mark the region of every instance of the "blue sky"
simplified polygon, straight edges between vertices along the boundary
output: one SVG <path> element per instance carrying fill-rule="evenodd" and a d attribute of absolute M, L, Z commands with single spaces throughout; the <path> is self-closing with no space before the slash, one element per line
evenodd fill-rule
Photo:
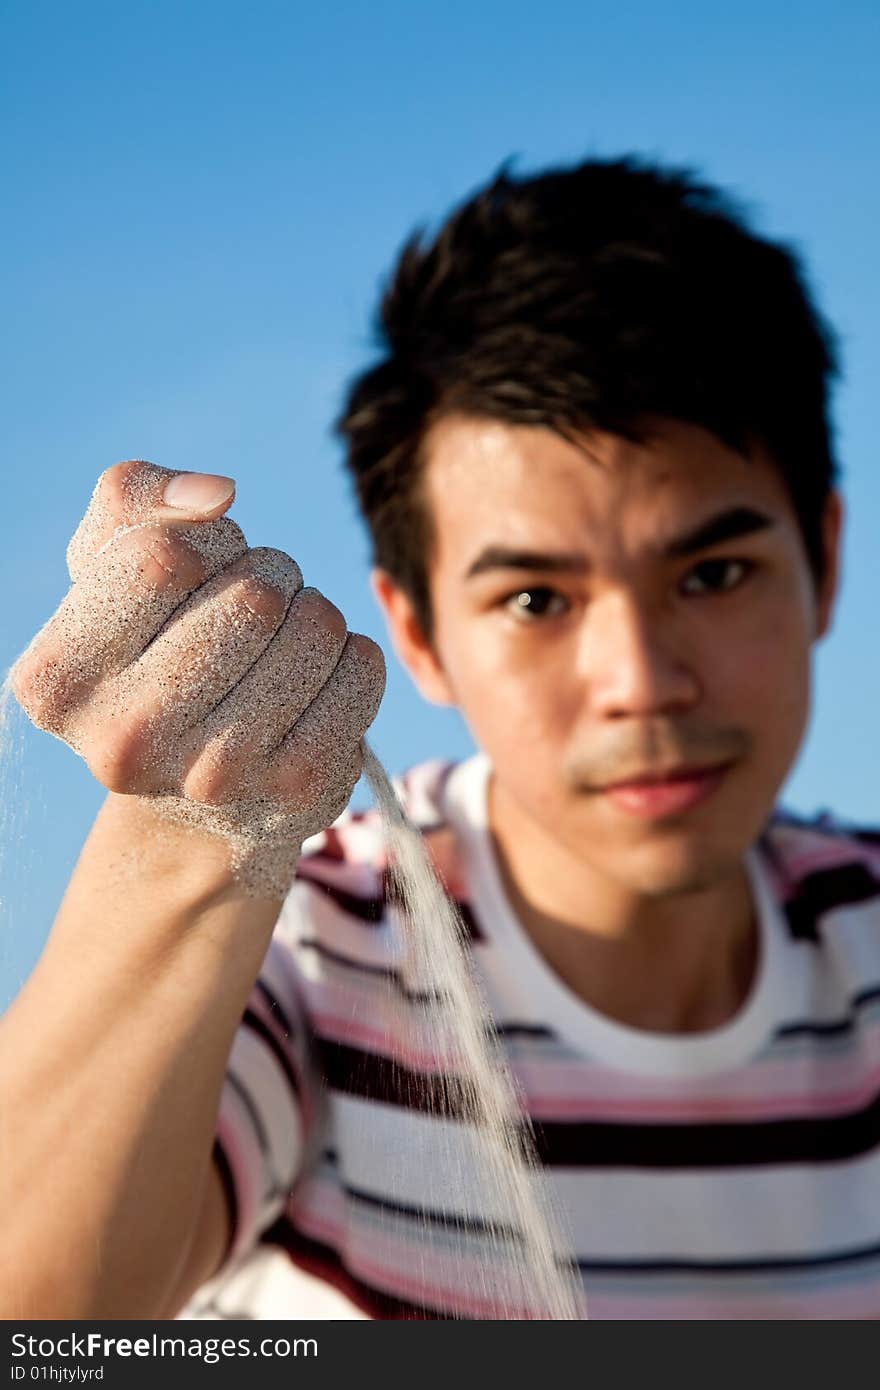
<path fill-rule="evenodd" d="M 64 550 L 99 472 L 118 459 L 139 456 L 173 467 L 231 473 L 238 481 L 237 517 L 252 543 L 284 547 L 357 629 L 388 645 L 367 582 L 367 547 L 328 427 L 348 376 L 370 358 L 370 321 L 380 279 L 413 226 L 434 221 L 512 154 L 524 170 L 594 154 L 637 152 L 692 166 L 747 200 L 761 229 L 794 242 L 804 255 L 821 305 L 841 334 L 846 369 L 834 409 L 848 511 L 842 592 L 834 632 L 816 649 L 813 721 L 783 799 L 800 810 L 828 806 L 849 817 L 877 822 L 875 709 L 880 691 L 874 568 L 880 519 L 874 398 L 880 367 L 880 278 L 877 273 L 880 10 L 875 3 L 787 4 L 541 3 L 268 3 L 7 0 L 0 7 L 0 136 L 6 209 L 2 224 L 2 513 L 0 667 L 4 671 L 66 592 Z M 70 750 L 27 727 L 20 789 L 6 796 L 5 919 L 0 940 L 0 1004 L 16 992 L 39 950 L 102 793 Z M 370 737 L 382 760 L 396 770 L 429 755 L 465 755 L 472 746 L 458 715 L 425 705 L 389 652 L 389 688 Z"/>

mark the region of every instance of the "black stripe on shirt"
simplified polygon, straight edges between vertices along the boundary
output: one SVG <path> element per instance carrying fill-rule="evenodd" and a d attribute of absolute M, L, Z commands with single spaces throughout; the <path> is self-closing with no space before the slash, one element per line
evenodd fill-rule
<path fill-rule="evenodd" d="M 527 1037 L 552 1040 L 557 1036 L 551 1029 L 544 1025 L 527 1024 L 513 1021 L 497 1023 L 494 1027 L 495 1034 L 500 1037 Z"/>
<path fill-rule="evenodd" d="M 326 894 L 342 912 L 360 922 L 375 926 L 381 923 L 389 903 L 399 904 L 388 873 L 383 874 L 383 892 L 376 895 L 362 896 L 348 892 L 311 874 L 308 869 L 308 856 L 304 856 L 297 870 L 297 880 Z M 483 941 L 483 934 L 469 904 L 465 901 L 449 898 L 462 920 L 466 938 L 472 941 Z"/>
<path fill-rule="evenodd" d="M 775 1031 L 774 1038 L 778 1040 L 801 1036 L 807 1036 L 817 1038 L 831 1038 L 850 1034 L 854 1029 L 856 1022 L 854 1016 L 840 1020 L 810 1023 L 796 1023 L 782 1026 Z"/>
<path fill-rule="evenodd" d="M 858 1022 L 857 1011 L 864 1006 L 880 1000 L 880 985 L 873 985 L 861 990 L 850 999 L 849 1006 L 853 1012 L 849 1015 L 837 1020 L 796 1022 L 779 1027 L 774 1034 L 775 1039 L 784 1039 L 796 1036 L 835 1037 L 852 1032 Z"/>
<path fill-rule="evenodd" d="M 297 880 L 327 895 L 339 909 L 350 917 L 371 925 L 376 925 L 380 923 L 384 915 L 386 904 L 382 896 L 360 896 L 347 892 L 307 872 L 308 858 L 304 856 L 297 869 Z"/>
<path fill-rule="evenodd" d="M 447 1212 L 393 1201 L 341 1182 L 342 1191 L 354 1201 L 388 1213 L 439 1227 L 488 1237 L 494 1240 L 502 1239 L 519 1244 L 523 1243 L 522 1232 L 514 1226 L 500 1222 L 488 1221 L 454 1212 Z"/>
<path fill-rule="evenodd" d="M 468 901 L 454 898 L 449 892 L 447 887 L 433 864 L 434 874 L 444 891 L 444 895 L 456 910 L 461 920 L 465 939 L 472 941 L 483 940 L 483 935 Z M 389 870 L 384 870 L 383 875 L 384 893 L 385 901 L 405 910 L 405 903 L 399 893 L 392 874 Z"/>
<path fill-rule="evenodd" d="M 856 1008 L 880 1000 L 880 984 L 866 987 L 855 994 L 850 1003 Z"/>
<path fill-rule="evenodd" d="M 270 1141 L 261 1117 L 253 1100 L 244 1084 L 229 1067 L 226 1074 L 226 1080 L 238 1096 L 248 1115 L 256 1135 L 261 1156 L 265 1164 L 268 1176 L 267 1190 L 262 1194 L 265 1200 L 271 1200 L 278 1197 L 287 1198 L 291 1189 L 291 1183 L 284 1181 L 276 1169 Z"/>
<path fill-rule="evenodd" d="M 371 1100 L 450 1118 L 464 1118 L 467 1113 L 467 1088 L 458 1076 L 438 1073 L 417 1073 L 402 1066 L 392 1059 L 368 1052 L 316 1035 L 315 1042 L 317 1056 L 325 1081 L 332 1089 Z"/>
<path fill-rule="evenodd" d="M 312 938 L 298 938 L 297 947 L 309 950 L 332 962 L 345 968 L 377 978 L 381 978 L 394 985 L 403 996 L 414 1003 L 442 1005 L 448 1001 L 446 997 L 437 991 L 417 991 L 409 989 L 404 982 L 400 971 L 394 968 L 365 962 L 337 951 L 327 946 L 320 940 Z"/>
<path fill-rule="evenodd" d="M 880 848 L 880 830 L 864 828 L 857 828 L 846 830 L 847 836 L 853 838 L 870 846 Z"/>
<path fill-rule="evenodd" d="M 578 1260 L 578 1267 L 583 1273 L 660 1274 L 688 1273 L 692 1274 L 723 1275 L 809 1272 L 817 1269 L 850 1265 L 880 1260 L 880 1243 L 871 1245 L 813 1255 L 797 1256 L 770 1256 L 713 1260 L 693 1259 Z"/>
<path fill-rule="evenodd" d="M 297 1101 L 300 1097 L 300 1086 L 290 1057 L 283 1048 L 266 1022 L 250 1008 L 246 1008 L 241 1023 L 256 1033 L 266 1045 L 281 1068 Z"/>
<path fill-rule="evenodd" d="M 296 947 L 311 951 L 320 956 L 347 969 L 367 975 L 386 979 L 389 983 L 393 983 L 403 996 L 414 1003 L 443 1005 L 448 1002 L 447 997 L 436 991 L 417 991 L 409 989 L 404 983 L 400 970 L 364 961 L 335 950 L 316 938 L 299 938 Z M 512 1022 L 490 1024 L 486 1031 L 490 1036 L 507 1037 L 523 1037 L 554 1039 L 556 1035 L 547 1026 Z"/>
<path fill-rule="evenodd" d="M 855 862 L 813 872 L 801 879 L 793 897 L 780 905 L 792 935 L 796 939 L 818 944 L 820 918 L 835 909 L 880 898 L 880 879 L 866 864 Z"/>
<path fill-rule="evenodd" d="M 238 1204 L 234 1180 L 228 1158 L 219 1138 L 215 1136 L 212 1152 L 212 1159 L 219 1176 L 226 1204 L 228 1223 L 228 1236 L 222 1263 L 226 1261 L 232 1248 L 238 1231 L 239 1215 Z"/>
<path fill-rule="evenodd" d="M 637 1169 L 714 1168 L 830 1162 L 856 1157 L 880 1145 L 880 1094 L 867 1105 L 847 1113 L 768 1120 L 697 1123 L 686 1122 L 645 1124 L 591 1121 L 536 1121 L 535 1137 L 539 1158 L 550 1167 L 593 1168 L 631 1167 Z M 318 1037 L 317 1052 L 327 1084 L 337 1091 L 431 1115 L 466 1119 L 467 1091 L 458 1077 L 410 1071 L 391 1059 Z"/>
<path fill-rule="evenodd" d="M 293 1025 L 286 1012 L 262 976 L 256 980 L 256 987 L 260 992 L 271 1010 L 277 1017 L 284 1031 L 288 1037 L 293 1036 Z"/>
<path fill-rule="evenodd" d="M 227 1067 L 225 1079 L 238 1096 L 248 1115 L 254 1130 L 262 1158 L 267 1161 L 270 1151 L 270 1145 L 268 1136 L 256 1105 L 247 1088 L 231 1067 Z"/>
<path fill-rule="evenodd" d="M 539 1158 L 550 1167 L 623 1167 L 655 1169 L 697 1168 L 702 1169 L 825 1163 L 855 1158 L 880 1145 L 880 1094 L 867 1105 L 844 1115 L 701 1124 L 682 1123 L 630 1124 L 591 1122 L 565 1123 L 543 1122 L 535 1123 L 535 1140 Z"/>

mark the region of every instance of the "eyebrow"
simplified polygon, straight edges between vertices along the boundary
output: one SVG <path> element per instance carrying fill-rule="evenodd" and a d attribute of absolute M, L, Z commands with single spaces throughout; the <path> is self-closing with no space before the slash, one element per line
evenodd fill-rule
<path fill-rule="evenodd" d="M 777 523 L 771 516 L 749 507 L 741 506 L 728 509 L 709 517 L 690 530 L 666 543 L 661 550 L 662 558 L 682 558 L 721 543 L 775 527 Z M 464 575 L 466 580 L 491 570 L 500 569 L 540 570 L 561 573 L 582 573 L 590 568 L 588 559 L 580 553 L 540 552 L 494 544 L 486 547 L 471 564 Z"/>

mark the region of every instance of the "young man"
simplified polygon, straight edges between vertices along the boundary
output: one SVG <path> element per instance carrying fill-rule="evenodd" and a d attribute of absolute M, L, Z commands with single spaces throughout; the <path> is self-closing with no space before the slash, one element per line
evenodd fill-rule
<path fill-rule="evenodd" d="M 752 234 L 727 200 L 686 174 L 631 161 L 599 161 L 522 180 L 503 173 L 453 215 L 430 244 L 416 236 L 404 250 L 382 302 L 382 361 L 354 384 L 339 426 L 374 549 L 373 587 L 398 654 L 426 699 L 458 705 L 481 752 L 459 765 L 428 760 L 397 784 L 470 931 L 470 950 L 570 1232 L 592 1318 L 880 1316 L 880 835 L 827 817 L 807 822 L 777 802 L 808 726 L 812 648 L 828 630 L 838 584 L 842 515 L 826 409 L 835 353 L 791 253 Z M 491 1191 L 468 1168 L 468 1123 L 431 1109 L 442 1064 L 430 1054 L 422 1004 L 407 991 L 378 815 L 345 815 L 306 840 L 296 873 L 264 954 L 237 935 L 235 985 L 224 975 L 226 1033 L 199 1039 L 209 1013 L 188 1001 L 191 1045 L 219 1087 L 218 1057 L 246 974 L 260 971 L 227 1058 L 210 1170 L 206 1122 L 218 1095 L 208 1087 L 188 1186 L 172 1192 L 189 1238 L 141 1255 L 153 1276 L 129 1272 L 140 1308 L 187 1315 L 489 1317 L 498 1313 L 502 1261 L 492 1234 Z M 156 1070 L 154 1118 L 173 1145 L 183 1122 L 160 1092 L 169 1074 Z M 181 1001 L 185 961 L 166 987 Z"/>

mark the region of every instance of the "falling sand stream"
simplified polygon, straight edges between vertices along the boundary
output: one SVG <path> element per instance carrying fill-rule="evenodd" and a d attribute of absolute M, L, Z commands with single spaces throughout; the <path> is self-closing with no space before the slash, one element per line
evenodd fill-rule
<path fill-rule="evenodd" d="M 391 882 L 406 944 L 402 975 L 412 992 L 425 999 L 437 1053 L 454 1059 L 453 1068 L 445 1077 L 444 1107 L 470 1125 L 474 1138 L 473 1161 L 478 1167 L 478 1192 L 492 1206 L 491 1257 L 472 1275 L 458 1274 L 460 1291 L 489 1310 L 489 1318 L 579 1319 L 586 1316 L 580 1276 L 563 1238 L 560 1216 L 552 1203 L 549 1185 L 536 1156 L 533 1137 L 468 957 L 465 928 L 452 900 L 439 881 L 420 833 L 409 823 L 379 760 L 364 742 L 364 771 L 381 813 L 389 860 Z M 434 1155 L 438 1172 L 461 1163 L 460 1149 L 449 1144 L 449 1153 Z M 448 1131 L 440 1130 L 439 1144 Z"/>

